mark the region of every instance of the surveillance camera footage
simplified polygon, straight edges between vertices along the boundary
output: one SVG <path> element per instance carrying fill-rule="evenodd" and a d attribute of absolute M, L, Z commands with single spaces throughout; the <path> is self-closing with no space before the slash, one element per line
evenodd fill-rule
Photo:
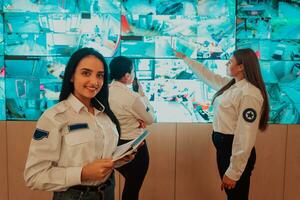
<path fill-rule="evenodd" d="M 0 0 L 0 120 L 37 120 L 44 111 L 57 103 L 66 64 L 71 54 L 79 48 L 92 47 L 104 55 L 108 63 L 115 56 L 127 56 L 134 61 L 135 72 L 155 110 L 158 122 L 182 122 L 211 123 L 213 115 L 211 101 L 215 91 L 202 82 L 197 77 L 185 63 L 174 56 L 174 49 L 202 62 L 209 69 L 226 77 L 226 63 L 237 48 L 252 48 L 258 56 L 261 66 L 261 70 L 270 100 L 270 123 L 283 124 L 300 124 L 300 19 L 300 0 L 283 1 L 279 0 L 157 0 L 30 0 Z"/>

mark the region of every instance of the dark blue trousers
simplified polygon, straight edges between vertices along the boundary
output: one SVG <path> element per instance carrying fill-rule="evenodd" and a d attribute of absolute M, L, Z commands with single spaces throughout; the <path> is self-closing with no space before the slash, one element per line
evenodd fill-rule
<path fill-rule="evenodd" d="M 149 162 L 149 154 L 146 142 L 145 140 L 145 143 L 138 151 L 135 156 L 135 159 L 131 161 L 131 162 L 117 169 L 122 175 L 125 179 L 125 184 L 122 193 L 122 200 L 138 200 L 139 198 L 139 192 L 142 186 L 145 177 L 148 170 Z M 129 140 L 119 140 L 119 145 L 129 142 Z"/>
<path fill-rule="evenodd" d="M 53 196 L 53 200 L 114 200 L 114 192 L 115 184 L 114 173 L 112 173 L 112 174 L 108 180 L 103 184 L 99 186 L 87 186 L 79 185 L 71 187 L 68 190 L 59 192 L 54 192 Z"/>
<path fill-rule="evenodd" d="M 213 143 L 216 149 L 217 158 L 217 162 L 219 174 L 221 178 L 222 179 L 224 175 L 230 164 L 230 159 L 232 152 L 232 144 L 234 135 L 228 135 L 217 132 L 213 132 L 212 137 Z M 248 200 L 250 184 L 250 180 L 251 174 L 255 164 L 256 159 L 256 155 L 255 148 L 252 149 L 252 150 L 245 169 L 242 175 L 239 180 L 238 180 L 234 189 L 225 189 L 226 194 L 228 200 Z"/>

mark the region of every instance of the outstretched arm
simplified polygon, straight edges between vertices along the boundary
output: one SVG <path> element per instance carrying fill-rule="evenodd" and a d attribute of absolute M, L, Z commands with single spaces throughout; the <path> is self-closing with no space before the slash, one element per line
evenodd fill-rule
<path fill-rule="evenodd" d="M 215 73 L 207 69 L 202 63 L 192 59 L 188 57 L 184 54 L 175 50 L 174 49 L 175 55 L 175 56 L 179 58 L 184 60 L 184 61 L 192 70 L 198 77 L 199 79 L 211 87 L 216 90 L 218 90 L 230 81 L 230 78 L 226 77 L 222 77 L 222 76 Z"/>

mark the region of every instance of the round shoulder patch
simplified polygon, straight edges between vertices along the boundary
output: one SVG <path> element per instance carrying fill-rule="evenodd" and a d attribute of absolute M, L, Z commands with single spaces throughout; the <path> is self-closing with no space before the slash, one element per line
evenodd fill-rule
<path fill-rule="evenodd" d="M 257 116 L 256 111 L 252 108 L 248 108 L 244 110 L 243 113 L 243 117 L 245 121 L 250 122 L 254 122 Z"/>

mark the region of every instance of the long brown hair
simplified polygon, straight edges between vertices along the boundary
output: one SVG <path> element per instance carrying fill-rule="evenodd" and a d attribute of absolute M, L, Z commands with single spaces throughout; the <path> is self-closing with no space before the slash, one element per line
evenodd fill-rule
<path fill-rule="evenodd" d="M 269 103 L 265 85 L 261 74 L 259 61 L 255 53 L 252 49 L 248 48 L 244 48 L 246 49 L 240 49 L 236 50 L 233 54 L 237 62 L 237 64 L 243 64 L 244 68 L 244 76 L 246 80 L 258 88 L 261 92 L 263 99 L 264 99 L 262 109 L 261 116 L 259 124 L 259 129 L 263 131 L 267 128 L 267 123 L 269 119 Z M 233 79 L 230 81 L 218 91 L 215 94 L 212 102 L 214 102 L 215 98 L 220 95 L 229 88 L 235 83 L 235 79 Z"/>

